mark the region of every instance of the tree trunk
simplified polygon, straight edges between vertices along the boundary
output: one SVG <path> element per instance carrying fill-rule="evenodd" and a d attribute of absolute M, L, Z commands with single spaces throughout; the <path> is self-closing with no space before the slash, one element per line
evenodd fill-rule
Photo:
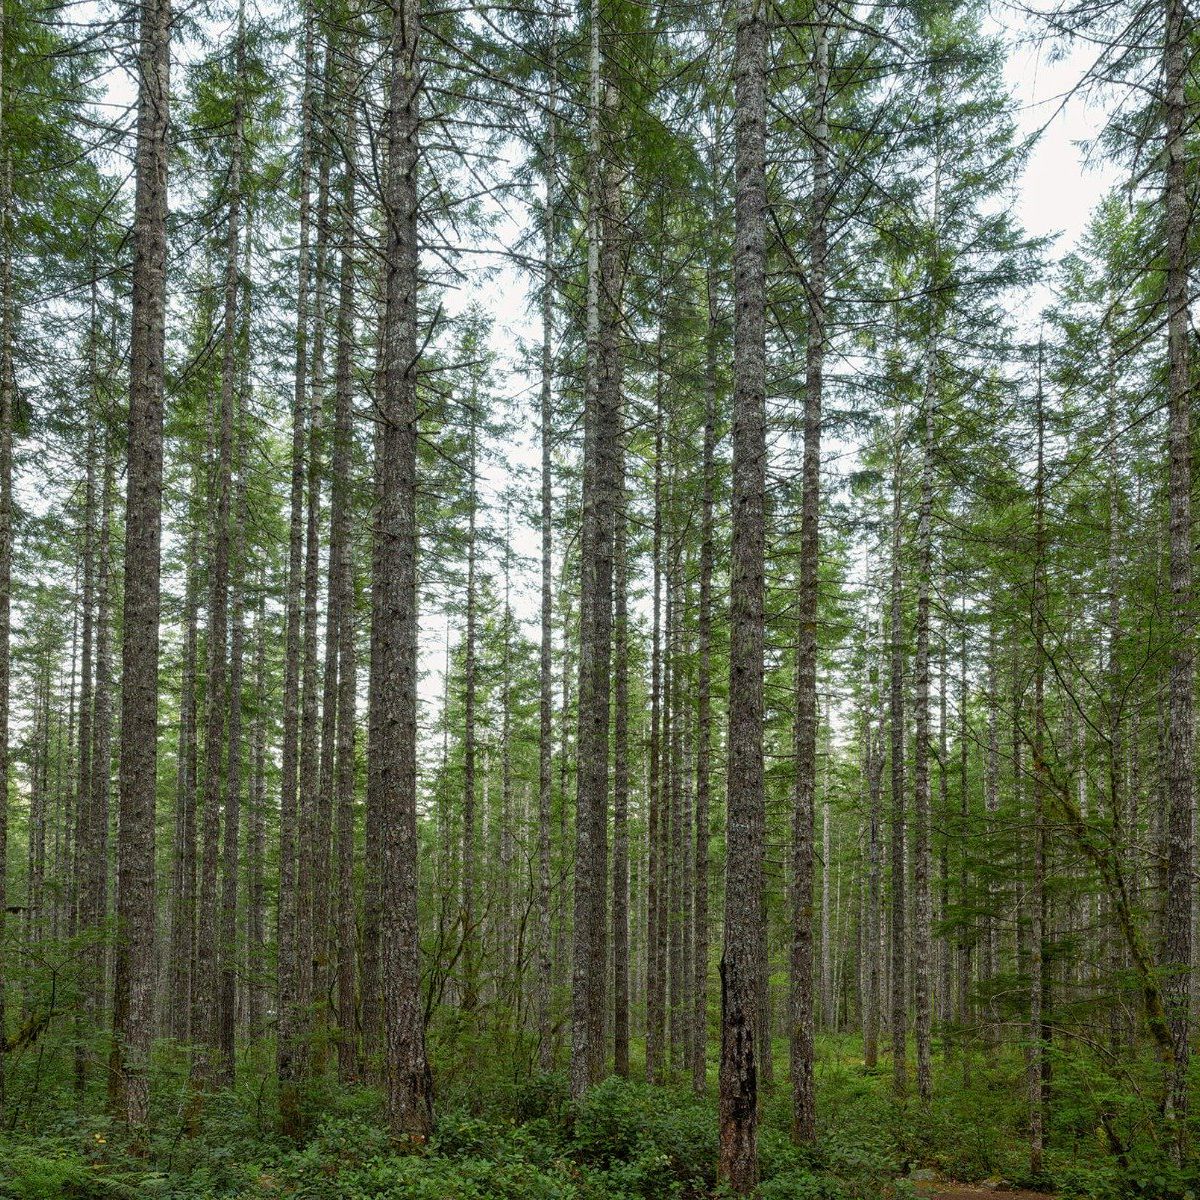
<path fill-rule="evenodd" d="M 793 1096 L 792 1135 L 796 1142 L 811 1142 L 815 1137 L 813 961 L 813 846 L 817 761 L 818 572 L 822 398 L 826 329 L 827 219 L 829 170 L 827 100 L 829 77 L 829 45 L 823 4 L 816 19 L 814 62 L 814 108 L 812 209 L 809 241 L 808 316 L 804 421 L 796 673 L 795 776 L 793 803 L 793 919 L 791 965 L 791 1076 Z M 823 943 L 828 940 L 828 873 L 823 901 Z"/>
<path fill-rule="evenodd" d="M 598 1078 L 603 1066 L 608 767 L 612 625 L 613 547 L 616 467 L 619 437 L 620 379 L 614 375 L 617 299 L 612 221 L 608 217 L 609 142 L 603 133 L 602 97 L 609 95 L 601 80 L 601 43 L 608 38 L 600 0 L 591 1 L 588 217 L 587 367 L 584 403 L 583 515 L 580 542 L 581 586 L 580 603 L 576 845 L 573 937 L 571 1093 L 578 1099 Z"/>
<path fill-rule="evenodd" d="M 624 477 L 624 450 L 620 454 L 620 481 L 614 540 L 614 670 L 613 694 L 614 716 L 613 759 L 614 780 L 613 803 L 613 850 L 611 915 L 612 927 L 614 1072 L 621 1077 L 629 1077 L 630 1002 L 629 983 L 629 852 L 628 829 L 629 775 L 629 626 L 627 608 L 629 576 L 626 499 Z"/>
<path fill-rule="evenodd" d="M 6 1026 L 5 992 L 7 980 L 5 947 L 8 894 L 8 807 L 10 766 L 9 727 L 11 676 L 11 609 L 13 542 L 13 398 L 12 331 L 10 191 L 11 166 L 5 155 L 3 196 L 0 200 L 0 1118 L 4 1115 L 6 1107 L 5 1047 L 2 1032 Z M 0 2 L 0 48 L 4 41 L 4 5 Z M 0 85 L 0 118 L 2 114 L 3 89 Z"/>
<path fill-rule="evenodd" d="M 236 403 L 240 228 L 241 214 L 242 102 L 235 101 L 223 289 L 222 358 L 215 487 L 216 497 L 215 527 L 212 531 L 208 633 L 208 668 L 205 692 L 206 708 L 202 856 L 193 1002 L 192 1035 L 204 1046 L 215 1051 L 220 1043 L 219 939 L 218 934 L 218 866 L 222 793 L 222 763 L 230 704 L 230 690 L 227 671 L 230 577 L 230 531 L 232 504 L 235 407 Z M 214 1063 L 206 1052 L 195 1059 L 195 1071 L 202 1079 L 212 1071 Z"/>
<path fill-rule="evenodd" d="M 695 1094 L 704 1095 L 707 1085 L 708 973 L 708 894 L 711 776 L 712 708 L 711 704 L 712 586 L 714 551 L 714 512 L 717 387 L 716 297 L 713 265 L 710 261 L 706 275 L 708 314 L 706 333 L 705 411 L 703 440 L 701 538 L 699 566 L 697 716 L 694 906 L 693 995 L 693 1036 L 692 1081 Z"/>
<path fill-rule="evenodd" d="M 539 777 L 537 855 L 538 886 L 537 897 L 538 945 L 537 1020 L 540 1069 L 545 1072 L 553 1068 L 552 1016 L 553 966 L 551 919 L 551 850 L 553 730 L 553 613 L 552 558 L 553 516 L 552 431 L 554 396 L 554 263 L 557 209 L 557 179 L 558 9 L 553 0 L 550 15 L 549 103 L 547 117 L 545 162 L 544 261 L 543 269 L 540 413 L 541 488 L 540 492 L 541 580 L 541 622 L 539 656 Z"/>
<path fill-rule="evenodd" d="M 357 924 L 354 883 L 356 656 L 356 606 L 352 534 L 353 500 L 354 364 L 357 210 L 357 110 L 361 77 L 357 26 L 348 30 L 345 47 L 342 139 L 345 155 L 341 205 L 342 237 L 336 336 L 334 421 L 331 472 L 328 609 L 324 706 L 325 737 L 333 737 L 330 789 L 336 824 L 337 1022 L 338 1075 L 344 1085 L 357 1079 L 355 976 L 356 972 Z M 331 662 L 336 666 L 331 688 Z"/>
<path fill-rule="evenodd" d="M 149 1050 L 154 1021 L 155 856 L 163 420 L 169 83 L 171 0 L 143 0 L 139 25 L 139 78 L 133 238 L 132 321 L 131 329 L 122 669 L 122 697 L 117 884 L 118 941 L 114 973 L 113 1043 L 109 1073 L 110 1101 L 115 1114 L 139 1131 L 149 1116 Z"/>
<path fill-rule="evenodd" d="M 304 479 L 309 323 L 311 150 L 314 74 L 314 14 L 305 6 L 304 79 L 300 111 L 301 139 L 299 169 L 299 221 L 288 557 L 285 603 L 285 632 L 279 826 L 279 877 L 277 915 L 278 1011 L 276 1047 L 281 1127 L 286 1136 L 296 1136 L 300 1128 L 298 1083 L 301 1077 L 301 1005 L 299 929 L 300 905 L 297 872 L 299 834 L 298 789 L 301 635 L 301 595 L 304 547 Z"/>
<path fill-rule="evenodd" d="M 765 133 L 767 21 L 759 0 L 738 0 L 735 54 L 735 185 L 733 458 L 726 882 L 724 942 L 721 967 L 722 1011 L 719 1111 L 720 1148 L 719 1173 L 736 1194 L 749 1194 L 757 1184 L 757 1078 L 755 1046 L 760 988 L 758 954 L 763 922 L 762 887 L 764 845 L 763 678 L 766 444 L 765 283 Z"/>
<path fill-rule="evenodd" d="M 1187 1079 L 1190 1051 L 1190 975 L 1193 968 L 1194 682 L 1191 498 L 1192 478 L 1190 416 L 1191 394 L 1189 355 L 1189 205 L 1185 141 L 1189 118 L 1186 90 L 1189 56 L 1184 5 L 1178 0 L 1166 0 L 1164 53 L 1166 280 L 1169 416 L 1169 557 L 1172 637 L 1168 688 L 1166 787 L 1167 797 L 1167 867 L 1163 959 L 1166 1008 L 1172 1036 L 1172 1059 L 1165 1111 L 1174 1131 L 1176 1156 L 1182 1160 L 1187 1143 Z"/>
<path fill-rule="evenodd" d="M 901 1096 L 907 1089 L 907 951 L 906 933 L 905 840 L 906 816 L 905 796 L 904 667 L 902 615 L 901 505 L 902 447 L 897 416 L 892 485 L 890 611 L 890 662 L 889 701 L 891 813 L 890 845 L 892 942 L 890 971 L 891 1031 L 893 1062 L 893 1090 Z"/>
<path fill-rule="evenodd" d="M 432 1127 L 432 1087 L 426 1055 L 421 998 L 417 898 L 418 855 L 416 817 L 417 621 L 417 533 L 418 189 L 420 79 L 419 39 L 421 20 L 419 0 L 394 0 L 389 34 L 388 135 L 384 210 L 386 218 L 384 352 L 377 481 L 376 539 L 370 703 L 373 708 L 369 748 L 381 817 L 380 842 L 368 845 L 368 870 L 375 873 L 380 891 L 380 978 L 383 990 L 384 1040 L 384 1089 L 388 1121 L 394 1136 L 426 1141 Z"/>

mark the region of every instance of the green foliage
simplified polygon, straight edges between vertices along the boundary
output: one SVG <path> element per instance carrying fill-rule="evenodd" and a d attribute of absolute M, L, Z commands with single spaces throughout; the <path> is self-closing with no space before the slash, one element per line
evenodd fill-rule
<path fill-rule="evenodd" d="M 0 1196 L 5 1200 L 120 1200 L 160 1193 L 166 1177 L 154 1172 L 115 1171 L 104 1160 L 105 1135 L 96 1134 L 91 1148 L 84 1148 L 80 1140 L 40 1138 L 32 1141 L 0 1136 Z"/>
<path fill-rule="evenodd" d="M 380 1097 L 373 1089 L 324 1087 L 307 1098 L 316 1117 L 301 1144 L 280 1137 L 264 1114 L 271 1100 L 249 1070 L 237 1089 L 208 1096 L 197 1115 L 190 1111 L 186 1059 L 163 1051 L 155 1068 L 156 1121 L 147 1146 L 132 1150 L 121 1127 L 98 1115 L 100 1104 L 76 1105 L 67 1081 L 53 1079 L 13 1133 L 0 1138 L 0 1200 L 169 1196 L 174 1200 L 579 1200 L 698 1200 L 723 1194 L 715 1177 L 717 1121 L 712 1096 L 697 1098 L 686 1090 L 610 1078 L 573 1105 L 561 1074 L 524 1074 L 499 1061 L 481 1067 L 472 1096 L 440 1096 L 437 1128 L 420 1152 L 397 1148 L 384 1124 Z M 857 1039 L 822 1037 L 818 1073 L 818 1139 L 800 1148 L 789 1140 L 790 1099 L 785 1086 L 765 1096 L 760 1139 L 761 1200 L 907 1200 L 920 1194 L 911 1177 L 921 1168 L 946 1178 L 1048 1188 L 1065 1200 L 1196 1200 L 1200 1195 L 1198 1164 L 1172 1165 L 1148 1098 L 1155 1064 L 1148 1058 L 1115 1077 L 1103 1058 L 1061 1051 L 1054 1057 L 1054 1104 L 1044 1179 L 1027 1178 L 1022 1053 L 1016 1046 L 993 1061 L 949 1059 L 939 1071 L 931 1104 L 894 1098 L 887 1072 L 868 1072 L 856 1062 Z"/>

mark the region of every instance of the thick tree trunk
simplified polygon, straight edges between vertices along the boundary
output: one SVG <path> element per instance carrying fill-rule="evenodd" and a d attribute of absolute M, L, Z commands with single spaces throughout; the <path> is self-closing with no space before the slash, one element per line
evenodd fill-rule
<path fill-rule="evenodd" d="M 389 33 L 388 146 L 384 191 L 386 228 L 384 337 L 379 449 L 376 461 L 377 496 L 375 574 L 373 582 L 370 747 L 381 822 L 379 842 L 368 845 L 368 870 L 377 876 L 380 898 L 380 979 L 383 991 L 384 1041 L 384 1088 L 388 1122 L 395 1136 L 424 1142 L 432 1127 L 432 1087 L 426 1055 L 421 998 L 417 901 L 418 853 L 416 819 L 417 615 L 417 531 L 418 229 L 419 106 L 421 85 L 419 0 L 393 0 Z"/>
<path fill-rule="evenodd" d="M 767 18 L 761 0 L 738 0 L 735 57 L 735 184 L 733 460 L 726 880 L 724 943 L 721 967 L 722 1011 L 719 1105 L 719 1174 L 737 1194 L 749 1194 L 757 1184 L 757 1074 L 755 1048 L 760 990 L 758 952 L 763 923 L 762 887 L 764 842 L 763 683 L 766 442 L 765 283 L 765 135 Z"/>
<path fill-rule="evenodd" d="M 580 604 L 576 843 L 573 939 L 571 1093 L 577 1098 L 598 1079 L 603 1067 L 604 1026 L 608 768 L 612 631 L 613 542 L 620 413 L 620 381 L 615 341 L 619 296 L 611 189 L 611 147 L 601 106 L 610 96 L 602 80 L 601 44 L 609 37 L 601 1 L 592 0 L 589 119 L 588 248 L 587 377 L 585 383 L 583 513 L 580 543 L 581 587 Z"/>
<path fill-rule="evenodd" d="M 133 241 L 132 324 L 131 328 L 122 669 L 122 697 L 117 884 L 118 939 L 114 975 L 113 1043 L 109 1072 L 110 1100 L 115 1114 L 140 1131 L 149 1116 L 149 1048 L 154 1022 L 155 858 L 161 531 L 169 84 L 171 0 L 145 0 L 140 9 L 138 64 L 139 76 Z"/>

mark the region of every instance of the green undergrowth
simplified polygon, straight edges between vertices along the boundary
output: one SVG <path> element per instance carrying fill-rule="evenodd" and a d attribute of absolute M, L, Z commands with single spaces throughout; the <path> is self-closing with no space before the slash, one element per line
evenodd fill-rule
<path fill-rule="evenodd" d="M 170 1197 L 176 1200 L 552 1200 L 699 1200 L 722 1195 L 715 1177 L 717 1137 L 714 1095 L 696 1098 L 689 1090 L 608 1079 L 577 1105 L 569 1101 L 563 1074 L 531 1075 L 493 1064 L 479 1077 L 440 1089 L 436 1132 L 427 1146 L 399 1153 L 384 1130 L 378 1094 L 365 1088 L 312 1090 L 305 1098 L 310 1127 L 298 1143 L 275 1132 L 269 1072 L 248 1063 L 236 1090 L 207 1097 L 198 1112 L 180 1062 L 167 1060 L 156 1077 L 154 1123 L 147 1143 L 136 1146 L 103 1115 L 103 1097 L 42 1088 L 37 1103 L 10 1111 L 10 1124 L 0 1136 L 0 1196 L 7 1200 L 81 1200 L 110 1197 Z M 789 1140 L 790 1104 L 786 1086 L 778 1086 L 764 1098 L 760 1139 L 762 1200 L 868 1200 L 917 1196 L 913 1175 L 1040 1187 L 1072 1200 L 1200 1200 L 1200 1171 L 1172 1166 L 1148 1100 L 1153 1064 L 1118 1078 L 1080 1057 L 1053 1062 L 1046 1170 L 1039 1180 L 1028 1177 L 1023 1064 L 1019 1052 L 994 1064 L 949 1059 L 939 1064 L 933 1103 L 893 1097 L 889 1063 L 868 1072 L 850 1038 L 823 1042 L 818 1071 L 819 1139 L 811 1146 L 796 1148 Z"/>

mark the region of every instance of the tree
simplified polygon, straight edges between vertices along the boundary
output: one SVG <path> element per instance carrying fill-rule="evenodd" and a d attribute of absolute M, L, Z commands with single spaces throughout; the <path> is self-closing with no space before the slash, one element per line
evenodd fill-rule
<path fill-rule="evenodd" d="M 134 1128 L 143 1126 L 149 1114 L 148 1059 L 154 1007 L 154 864 L 157 746 L 163 395 L 166 286 L 166 237 L 171 0 L 149 0 L 140 7 L 139 23 L 136 182 L 134 221 L 123 624 L 117 896 L 118 939 L 114 975 L 114 1038 L 110 1069 L 112 1107 Z"/>

